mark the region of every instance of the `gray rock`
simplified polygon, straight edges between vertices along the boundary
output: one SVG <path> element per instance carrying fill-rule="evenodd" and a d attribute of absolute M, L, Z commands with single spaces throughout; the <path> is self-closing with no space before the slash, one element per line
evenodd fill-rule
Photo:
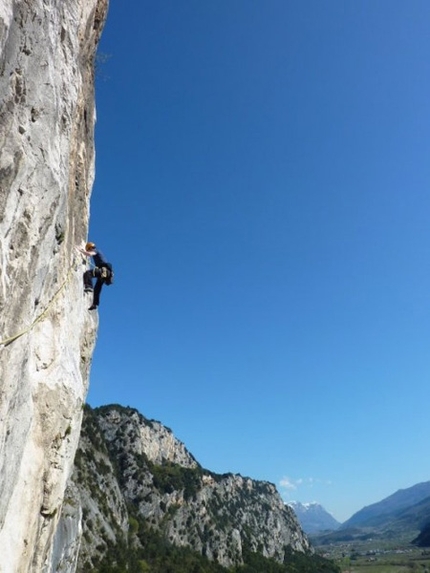
<path fill-rule="evenodd" d="M 79 437 L 83 405 L 87 391 L 89 370 L 98 320 L 87 312 L 88 302 L 82 294 L 83 261 L 74 248 L 87 237 L 90 195 L 94 174 L 94 111 L 93 62 L 107 7 L 107 0 L 32 0 L 0 0 L 0 388 L 0 549 L 2 573 L 50 571 L 54 537 L 65 491 Z M 62 552 L 57 544 L 55 554 Z"/>

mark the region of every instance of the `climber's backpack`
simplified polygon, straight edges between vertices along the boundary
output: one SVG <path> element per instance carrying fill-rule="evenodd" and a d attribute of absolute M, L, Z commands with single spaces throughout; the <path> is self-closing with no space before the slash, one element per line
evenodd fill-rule
<path fill-rule="evenodd" d="M 107 285 L 109 285 L 113 284 L 114 280 L 114 272 L 111 264 L 110 263 L 106 263 L 101 269 L 101 278 L 103 279 L 103 283 Z"/>

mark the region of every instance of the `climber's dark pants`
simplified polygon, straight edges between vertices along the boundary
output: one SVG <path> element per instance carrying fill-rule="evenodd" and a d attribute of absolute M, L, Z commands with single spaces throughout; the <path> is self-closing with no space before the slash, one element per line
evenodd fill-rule
<path fill-rule="evenodd" d="M 101 277 L 102 268 L 96 267 L 93 269 L 87 270 L 84 274 L 84 287 L 93 289 L 93 283 L 92 279 L 97 278 L 93 293 L 93 305 L 98 307 L 100 300 L 100 295 L 101 291 L 104 281 Z"/>

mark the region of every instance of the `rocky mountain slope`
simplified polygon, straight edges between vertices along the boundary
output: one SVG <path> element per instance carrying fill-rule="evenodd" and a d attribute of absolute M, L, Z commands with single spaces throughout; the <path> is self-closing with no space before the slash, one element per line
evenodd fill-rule
<path fill-rule="evenodd" d="M 299 502 L 289 502 L 288 505 L 293 509 L 297 516 L 301 526 L 306 533 L 308 534 L 320 532 L 326 530 L 336 530 L 341 524 L 321 505 L 315 502 L 307 503 L 303 504 Z"/>
<path fill-rule="evenodd" d="M 76 509 L 82 502 L 83 530 L 78 571 L 87 573 L 107 559 L 109 563 L 145 543 L 148 531 L 156 532 L 172 545 L 189 548 L 224 566 L 234 566 L 242 563 L 245 550 L 258 552 L 282 563 L 287 552 L 292 550 L 303 553 L 310 552 L 309 544 L 298 523 L 293 511 L 284 504 L 274 485 L 231 474 L 219 475 L 204 469 L 170 431 L 158 422 L 148 420 L 135 410 L 118 406 L 109 406 L 92 410 L 87 407 L 81 438 L 62 522 L 63 526 L 72 530 L 79 517 Z"/>
<path fill-rule="evenodd" d="M 70 474 L 79 437 L 82 412 L 88 385 L 88 376 L 98 319 L 89 316 L 82 290 L 83 264 L 75 249 L 87 236 L 90 194 L 94 175 L 94 56 L 106 14 L 107 0 L 0 0 L 0 420 L 0 565 L 2 573 L 50 572 L 63 553 L 63 540 L 57 535 L 54 549 L 54 538 L 67 479 Z"/>

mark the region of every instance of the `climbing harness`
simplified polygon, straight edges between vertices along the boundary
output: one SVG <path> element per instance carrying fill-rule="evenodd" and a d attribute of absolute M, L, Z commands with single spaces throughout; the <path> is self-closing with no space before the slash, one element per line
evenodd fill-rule
<path fill-rule="evenodd" d="M 59 288 L 55 293 L 45 308 L 28 327 L 17 333 L 5 339 L 0 341 L 0 346 L 6 346 L 32 330 L 34 326 L 44 318 L 58 296 L 65 287 L 71 277 L 74 266 L 74 261 L 69 269 L 65 279 Z"/>

